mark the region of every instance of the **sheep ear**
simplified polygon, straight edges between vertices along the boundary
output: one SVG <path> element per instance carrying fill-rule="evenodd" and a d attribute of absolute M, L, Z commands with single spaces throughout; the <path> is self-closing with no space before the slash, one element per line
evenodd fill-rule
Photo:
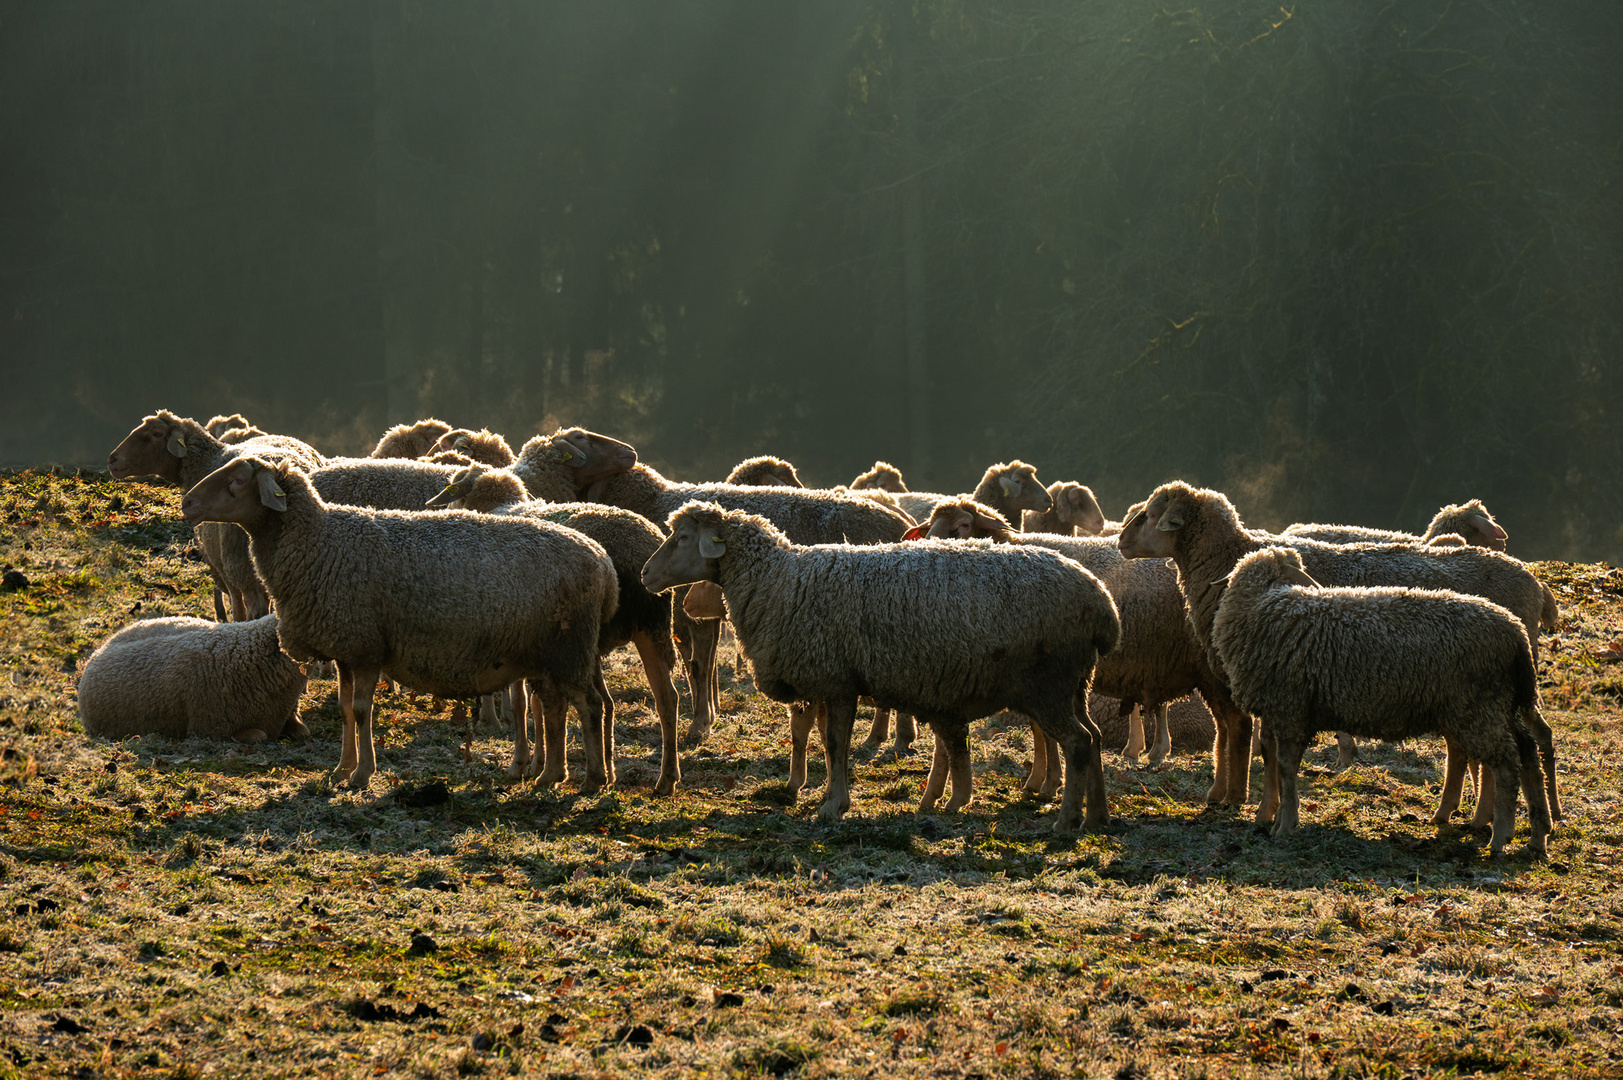
<path fill-rule="evenodd" d="M 566 463 L 575 468 L 580 468 L 587 462 L 587 455 L 563 438 L 553 439 L 553 445 L 564 451 Z"/>
<path fill-rule="evenodd" d="M 459 435 L 454 441 L 453 445 L 456 450 L 462 450 L 467 448 L 470 444 L 470 438 L 466 435 Z"/>
<path fill-rule="evenodd" d="M 260 498 L 263 505 L 277 511 L 287 511 L 286 495 L 279 485 L 277 477 L 274 471 L 267 468 L 260 471 L 257 476 Z"/>
<path fill-rule="evenodd" d="M 1320 584 L 1303 569 L 1293 565 L 1287 565 L 1282 569 L 1281 576 L 1283 580 L 1293 585 L 1312 588 L 1321 588 Z"/>
<path fill-rule="evenodd" d="M 701 533 L 698 546 L 699 553 L 706 559 L 718 559 L 724 555 L 726 548 L 725 543 L 718 533 Z"/>
<path fill-rule="evenodd" d="M 1181 528 L 1185 523 L 1181 510 L 1170 508 L 1162 513 L 1157 522 L 1156 527 L 1158 531 L 1175 531 Z"/>
<path fill-rule="evenodd" d="M 974 527 L 982 531 L 991 532 L 999 532 L 1009 527 L 1004 523 L 977 512 L 973 518 Z"/>
<path fill-rule="evenodd" d="M 1017 497 L 1021 494 L 1022 486 L 1019 481 L 1011 477 L 1005 476 L 999 478 L 999 485 L 1005 497 Z"/>
<path fill-rule="evenodd" d="M 1470 520 L 1471 524 L 1482 534 L 1490 539 L 1501 540 L 1507 539 L 1507 533 L 1483 516 L 1473 516 Z"/>
<path fill-rule="evenodd" d="M 449 504 L 461 497 L 461 486 L 455 482 L 457 477 L 453 476 L 445 488 L 427 501 L 424 506 L 431 507 Z"/>
<path fill-rule="evenodd" d="M 178 458 L 185 458 L 188 449 L 185 442 L 184 433 L 177 428 L 171 431 L 167 444 L 168 452 Z"/>

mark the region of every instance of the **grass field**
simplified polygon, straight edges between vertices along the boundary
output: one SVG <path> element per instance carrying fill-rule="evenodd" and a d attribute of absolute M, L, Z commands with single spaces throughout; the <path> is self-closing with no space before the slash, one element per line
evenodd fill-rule
<path fill-rule="evenodd" d="M 853 812 L 837 827 L 815 822 L 816 791 L 787 800 L 788 732 L 782 709 L 755 695 L 732 647 L 724 648 L 723 716 L 704 749 L 683 752 L 684 779 L 674 800 L 652 796 L 659 747 L 650 698 L 631 653 L 614 655 L 609 679 L 619 705 L 620 785 L 596 797 L 503 784 L 507 739 L 480 732 L 466 751 L 462 727 L 399 694 L 379 694 L 380 772 L 364 796 L 335 792 L 325 775 L 339 757 L 333 683 L 313 679 L 303 707 L 314 742 L 255 747 L 149 738 L 114 744 L 86 739 L 74 715 L 75 668 L 110 631 L 139 616 L 210 613 L 206 570 L 191 559 L 175 492 L 90 476 L 30 472 L 0 476 L 0 563 L 28 580 L 0 590 L 0 911 L 0 1075 L 741 1076 L 1614 1076 L 1623 1075 L 1623 820 L 1617 764 L 1623 757 L 1623 573 L 1603 566 L 1535 564 L 1563 603 L 1562 631 L 1545 639 L 1544 702 L 1557 734 L 1565 812 L 1545 863 L 1525 857 L 1526 815 L 1504 860 L 1489 859 L 1483 835 L 1426 825 L 1441 783 L 1441 745 L 1366 746 L 1362 764 L 1336 775 L 1327 738 L 1304 763 L 1303 832 L 1273 843 L 1243 815 L 1204 809 L 1210 759 L 1178 755 L 1165 770 L 1124 771 L 1105 757 L 1114 824 L 1105 834 L 1054 839 L 1053 812 L 1019 792 L 1030 744 L 1024 724 L 975 727 L 976 801 L 961 815 L 914 815 L 930 754 L 927 733 L 910 756 L 861 759 L 853 769 Z"/>

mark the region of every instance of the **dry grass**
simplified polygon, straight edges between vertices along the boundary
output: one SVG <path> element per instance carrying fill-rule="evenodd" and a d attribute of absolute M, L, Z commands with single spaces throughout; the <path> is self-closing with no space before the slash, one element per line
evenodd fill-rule
<path fill-rule="evenodd" d="M 610 679 L 621 705 L 621 786 L 596 798 L 503 785 L 504 739 L 484 734 L 464 761 L 460 729 L 400 695 L 381 695 L 382 771 L 365 797 L 335 793 L 324 774 L 337 758 L 332 683 L 314 681 L 304 704 L 314 743 L 257 748 L 151 738 L 112 744 L 87 740 L 74 718 L 72 664 L 132 615 L 208 611 L 207 581 L 168 491 L 28 472 L 0 480 L 0 561 L 28 576 L 28 587 L 0 593 L 0 745 L 0 903 L 0 1076 L 389 1075 L 1195 1076 L 1616 1075 L 1623 1067 L 1623 907 L 1617 723 L 1622 576 L 1605 568 L 1540 564 L 1568 613 L 1547 665 L 1545 691 L 1559 736 L 1567 816 L 1544 863 L 1486 858 L 1483 836 L 1425 825 L 1441 782 L 1439 746 L 1367 747 L 1367 763 L 1333 776 L 1328 740 L 1307 763 L 1303 833 L 1276 845 L 1240 816 L 1199 808 L 1211 764 L 1187 755 L 1162 772 L 1109 770 L 1115 826 L 1107 834 L 1055 840 L 1051 814 L 1018 791 L 1029 749 L 1023 724 L 976 730 L 976 802 L 962 815 L 913 815 L 929 752 L 859 762 L 850 820 L 830 828 L 812 820 L 813 796 L 783 806 L 788 745 L 781 709 L 750 693 L 728 650 L 723 717 L 706 748 L 684 754 L 685 779 L 675 800 L 654 799 L 657 734 L 634 659 L 613 656 Z M 439 779 L 450 798 L 424 807 L 397 796 Z"/>

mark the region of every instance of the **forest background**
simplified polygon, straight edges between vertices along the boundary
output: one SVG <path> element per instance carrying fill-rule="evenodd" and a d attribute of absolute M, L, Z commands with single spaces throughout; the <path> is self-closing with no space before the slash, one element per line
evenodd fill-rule
<path fill-rule="evenodd" d="M 1416 529 L 1444 502 L 1484 498 L 1523 557 L 1623 561 L 1623 161 L 1623 7 L 1614 0 L 1326 0 L 1285 5 L 1242 0 L 1185 8 L 1128 0 L 832 0 L 782 4 L 748 0 L 370 0 L 10 0 L 0 23 L 0 464 L 95 463 L 145 414 L 161 406 L 201 418 L 230 410 L 333 451 L 363 452 L 387 424 L 427 415 L 523 437 L 577 422 L 627 439 L 670 476 L 711 480 L 755 452 L 790 457 L 812 484 L 840 483 L 886 457 L 920 489 L 966 490 L 988 464 L 1020 455 L 1051 479 L 1088 482 L 1112 515 L 1175 475 L 1228 491 L 1254 526 L 1323 519 Z"/>

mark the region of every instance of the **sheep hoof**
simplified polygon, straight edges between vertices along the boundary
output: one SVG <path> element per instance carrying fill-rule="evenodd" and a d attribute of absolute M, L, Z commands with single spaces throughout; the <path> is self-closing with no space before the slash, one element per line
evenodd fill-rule
<path fill-rule="evenodd" d="M 668 797 L 674 795 L 677 781 L 673 778 L 667 777 L 661 777 L 653 789 L 654 794 L 659 797 Z"/>
<path fill-rule="evenodd" d="M 895 757 L 899 759 L 904 756 L 912 754 L 912 740 L 904 741 L 898 739 L 894 746 L 893 751 Z"/>
<path fill-rule="evenodd" d="M 588 776 L 580 785 L 580 793 L 583 795 L 594 795 L 601 791 L 605 788 L 606 784 L 603 778 L 599 777 Z"/>
<path fill-rule="evenodd" d="M 505 778 L 509 781 L 518 781 L 523 779 L 527 771 L 528 763 L 521 761 L 515 761 L 505 769 L 504 774 Z"/>
<path fill-rule="evenodd" d="M 939 797 L 935 795 L 925 795 L 921 801 L 917 811 L 920 814 L 933 812 L 935 810 Z"/>
<path fill-rule="evenodd" d="M 356 792 L 366 790 L 369 786 L 374 770 L 363 770 L 358 768 L 350 774 L 347 779 L 341 782 L 338 786 Z"/>
<path fill-rule="evenodd" d="M 844 806 L 832 801 L 823 803 L 817 812 L 818 820 L 828 823 L 835 823 L 840 821 L 849 808 L 848 801 Z"/>
<path fill-rule="evenodd" d="M 704 742 L 710 732 L 711 724 L 700 725 L 696 720 L 689 728 L 683 738 L 684 746 L 690 748 L 699 746 Z"/>
<path fill-rule="evenodd" d="M 1066 835 L 1077 834 L 1080 830 L 1080 819 L 1075 816 L 1068 817 L 1062 816 L 1056 819 L 1053 830 L 1057 834 Z"/>
<path fill-rule="evenodd" d="M 268 741 L 268 734 L 261 728 L 248 728 L 237 731 L 233 737 L 236 742 L 247 744 L 256 744 Z"/>
<path fill-rule="evenodd" d="M 1037 793 L 1039 799 L 1043 801 L 1050 801 L 1059 795 L 1061 788 L 1057 782 L 1053 784 L 1046 784 L 1041 787 Z"/>
<path fill-rule="evenodd" d="M 535 777 L 535 786 L 540 789 L 548 789 L 566 781 L 568 777 L 567 772 L 560 774 L 543 771 Z"/>

